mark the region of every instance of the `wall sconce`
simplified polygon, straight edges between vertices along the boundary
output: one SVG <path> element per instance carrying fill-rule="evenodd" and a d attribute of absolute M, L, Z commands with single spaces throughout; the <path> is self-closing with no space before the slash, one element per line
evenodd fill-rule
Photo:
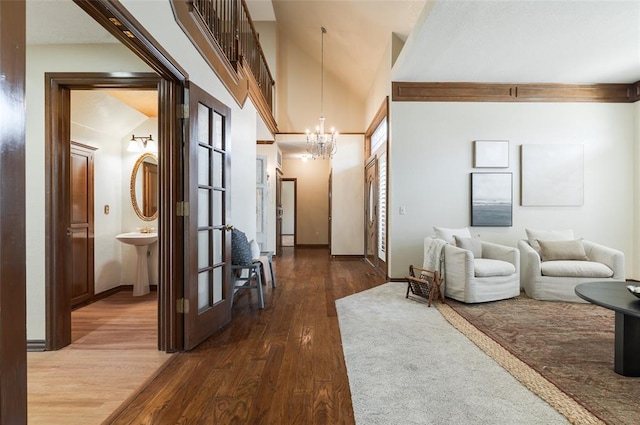
<path fill-rule="evenodd" d="M 142 151 L 149 152 L 156 152 L 157 154 L 158 148 L 156 143 L 153 139 L 151 135 L 147 136 L 141 136 L 137 137 L 133 135 L 128 144 L 127 151 L 132 152 L 138 152 Z"/>

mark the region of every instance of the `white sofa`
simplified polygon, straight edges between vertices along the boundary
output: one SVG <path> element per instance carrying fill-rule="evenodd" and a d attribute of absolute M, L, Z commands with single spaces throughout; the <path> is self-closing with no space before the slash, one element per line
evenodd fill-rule
<path fill-rule="evenodd" d="M 536 233 L 527 229 L 528 239 L 518 241 L 521 263 L 521 284 L 526 294 L 533 299 L 542 300 L 577 302 L 586 302 L 575 294 L 574 290 L 576 285 L 586 282 L 599 281 L 625 281 L 625 261 L 623 252 L 590 241 L 584 240 L 579 241 L 574 239 L 572 231 L 552 232 L 553 234 Z M 554 259 L 543 261 L 544 256 L 540 248 L 534 249 L 535 241 L 544 243 L 550 241 L 568 241 L 581 242 L 586 258 L 576 259 Z"/>

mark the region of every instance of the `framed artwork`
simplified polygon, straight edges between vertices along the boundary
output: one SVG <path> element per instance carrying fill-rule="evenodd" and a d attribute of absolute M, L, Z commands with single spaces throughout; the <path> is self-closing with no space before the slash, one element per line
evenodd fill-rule
<path fill-rule="evenodd" d="M 512 207 L 513 203 L 512 188 L 512 173 L 505 173 L 471 173 L 471 226 L 498 227 L 508 227 L 512 226 Z"/>
<path fill-rule="evenodd" d="M 584 146 L 579 144 L 559 144 L 555 145 L 539 144 L 521 145 L 522 177 L 521 206 L 580 206 L 584 204 Z"/>
<path fill-rule="evenodd" d="M 509 141 L 504 140 L 494 141 L 476 140 L 474 143 L 474 168 L 509 168 Z"/>

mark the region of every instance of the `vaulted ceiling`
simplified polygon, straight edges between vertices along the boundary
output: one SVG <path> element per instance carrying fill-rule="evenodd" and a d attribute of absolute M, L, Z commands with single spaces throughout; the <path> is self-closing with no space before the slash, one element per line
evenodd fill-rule
<path fill-rule="evenodd" d="M 281 34 L 294 40 L 319 61 L 320 53 L 321 25 L 327 28 L 325 39 L 325 67 L 363 98 L 370 87 L 392 33 L 408 40 L 394 67 L 392 77 L 397 81 L 533 82 L 584 83 L 636 82 L 640 80 L 640 0 L 497 0 L 257 0 L 248 0 L 253 20 L 276 20 Z M 110 35 L 70 1 L 27 0 L 28 42 L 33 43 L 115 42 Z"/>
<path fill-rule="evenodd" d="M 255 20 L 275 19 L 281 32 L 320 60 L 320 26 L 326 27 L 328 32 L 325 38 L 325 67 L 361 96 L 368 91 L 385 49 L 390 41 L 391 33 L 395 33 L 407 41 L 394 67 L 392 77 L 396 81 L 482 82 L 631 83 L 640 80 L 640 0 L 468 0 L 272 0 L 273 14 L 268 6 L 269 0 L 249 0 L 248 5 L 256 8 Z"/>

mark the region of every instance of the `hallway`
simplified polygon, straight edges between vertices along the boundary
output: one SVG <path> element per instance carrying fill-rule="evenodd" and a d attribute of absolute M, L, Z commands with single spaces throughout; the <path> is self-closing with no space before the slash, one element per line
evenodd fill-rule
<path fill-rule="evenodd" d="M 351 400 L 334 300 L 385 283 L 384 277 L 374 275 L 362 259 L 332 260 L 326 249 L 302 248 L 285 248 L 282 256 L 274 260 L 274 264 L 278 286 L 265 288 L 265 310 L 258 310 L 256 295 L 251 291 L 242 291 L 235 301 L 231 323 L 191 352 L 177 354 L 147 387 L 109 423 L 120 424 L 229 423 L 248 424 L 261 423 L 354 424 Z"/>

